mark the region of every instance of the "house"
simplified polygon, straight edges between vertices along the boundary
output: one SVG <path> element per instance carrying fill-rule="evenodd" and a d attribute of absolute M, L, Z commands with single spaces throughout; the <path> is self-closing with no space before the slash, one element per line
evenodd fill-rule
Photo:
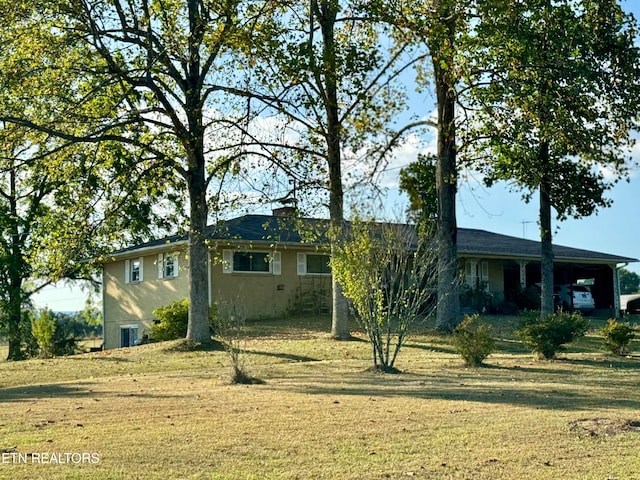
<path fill-rule="evenodd" d="M 245 215 L 208 227 L 210 254 L 208 259 L 209 283 L 209 302 L 234 301 L 242 305 L 249 319 L 257 319 L 302 312 L 329 312 L 331 305 L 331 275 L 328 252 L 322 233 L 326 231 L 328 221 L 316 219 L 294 220 L 286 208 L 274 211 L 274 215 Z M 148 330 L 154 321 L 153 310 L 188 296 L 187 236 L 175 235 L 114 252 L 103 263 L 104 348 L 115 348 L 132 345 Z M 458 252 L 465 285 L 483 294 L 487 308 L 494 308 L 508 301 L 514 293 L 540 282 L 540 242 L 502 235 L 481 230 L 458 229 Z M 581 279 L 590 279 L 597 309 L 607 310 L 608 314 L 619 311 L 618 268 L 637 259 L 554 245 L 556 284 L 572 284 Z"/>

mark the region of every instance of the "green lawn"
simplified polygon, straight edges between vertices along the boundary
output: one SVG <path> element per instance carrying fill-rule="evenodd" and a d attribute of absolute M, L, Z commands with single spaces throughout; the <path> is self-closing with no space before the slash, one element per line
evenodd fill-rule
<path fill-rule="evenodd" d="M 537 361 L 513 339 L 514 317 L 487 317 L 493 324 L 501 351 L 489 357 L 486 368 L 466 369 L 446 338 L 428 329 L 411 338 L 396 363 L 402 374 L 388 375 L 368 371 L 370 347 L 358 334 L 355 341 L 335 342 L 327 334 L 331 322 L 326 318 L 302 318 L 249 324 L 243 357 L 249 372 L 267 382 L 262 385 L 229 385 L 230 363 L 224 351 L 181 351 L 174 342 L 46 360 L 0 363 L 0 478 L 93 479 L 147 478 L 228 479 L 628 479 L 640 478 L 640 342 L 635 339 L 629 357 L 615 357 L 600 350 L 596 329 L 553 361 Z"/>

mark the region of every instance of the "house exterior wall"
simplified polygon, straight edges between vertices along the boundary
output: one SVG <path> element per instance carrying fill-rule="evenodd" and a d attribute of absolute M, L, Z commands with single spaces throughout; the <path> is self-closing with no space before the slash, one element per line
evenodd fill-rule
<path fill-rule="evenodd" d="M 312 247 L 302 244 L 278 245 L 276 249 L 268 243 L 249 244 L 234 240 L 212 245 L 209 266 L 209 301 L 214 302 L 235 302 L 244 308 L 247 319 L 271 318 L 293 314 L 331 312 L 331 274 L 305 271 L 311 264 L 304 264 L 309 255 L 322 255 Z M 185 244 L 175 244 L 170 247 L 163 245 L 124 254 L 114 261 L 105 263 L 103 274 L 104 348 L 120 348 L 125 339 L 138 338 L 149 332 L 154 320 L 152 312 L 156 309 L 189 296 L 188 279 L 188 264 Z M 496 257 L 469 256 L 459 258 L 463 282 L 475 287 L 482 286 L 482 291 L 467 292 L 467 302 L 478 311 L 491 311 L 507 300 L 512 301 L 513 292 L 520 290 L 521 276 L 525 277 L 527 286 L 539 281 L 539 262 L 520 262 L 516 260 Z M 570 279 L 587 276 L 596 278 L 593 290 L 597 308 L 616 309 L 613 281 L 616 266 L 595 266 L 590 264 L 556 264 L 558 275 Z M 235 268 L 234 252 L 257 253 L 263 263 L 254 271 L 243 270 L 241 263 Z M 159 254 L 168 254 L 177 256 L 176 277 L 167 278 L 159 274 L 158 265 L 163 263 Z M 137 280 L 131 271 L 132 261 L 142 260 L 142 280 Z M 265 271 L 265 259 L 269 259 L 269 269 Z"/>
<path fill-rule="evenodd" d="M 315 254 L 312 250 L 292 249 L 279 249 L 279 273 L 275 272 L 272 264 L 269 272 L 235 272 L 225 273 L 222 250 L 256 252 L 273 254 L 274 249 L 237 245 L 212 249 L 210 264 L 210 296 L 212 302 L 236 302 L 243 307 L 248 319 L 260 319 L 298 313 L 328 312 L 331 304 L 331 276 L 327 274 L 312 274 L 300 271 L 300 254 Z M 136 255 L 105 264 L 103 272 L 104 348 L 109 349 L 122 347 L 121 328 L 137 327 L 137 338 L 149 333 L 154 320 L 152 312 L 156 309 L 189 296 L 188 281 L 188 261 L 183 251 L 178 254 L 178 277 L 159 278 L 158 270 L 159 252 L 155 251 L 145 255 Z M 127 281 L 127 265 L 142 258 L 142 281 Z"/>
<path fill-rule="evenodd" d="M 331 275 L 299 274 L 299 254 L 315 254 L 311 251 L 298 249 L 285 249 L 271 250 L 258 247 L 235 246 L 233 247 L 220 247 L 212 251 L 210 274 L 211 297 L 213 302 L 235 302 L 243 308 L 247 318 L 253 320 L 306 312 L 327 311 L 331 302 Z M 224 250 L 241 251 L 267 252 L 271 255 L 274 251 L 279 253 L 279 273 L 274 273 L 273 264 L 269 272 L 247 272 L 225 271 Z"/>
<path fill-rule="evenodd" d="M 148 333 L 153 322 L 152 311 L 158 308 L 178 300 L 188 297 L 187 261 L 184 253 L 177 254 L 178 264 L 178 276 L 169 278 L 159 278 L 158 271 L 158 252 L 145 255 L 138 255 L 105 264 L 103 272 L 104 343 L 106 349 L 117 348 L 121 346 L 121 327 L 138 325 L 137 335 L 139 339 L 144 333 Z M 142 281 L 127 282 L 125 265 L 129 262 L 142 257 L 143 267 Z"/>

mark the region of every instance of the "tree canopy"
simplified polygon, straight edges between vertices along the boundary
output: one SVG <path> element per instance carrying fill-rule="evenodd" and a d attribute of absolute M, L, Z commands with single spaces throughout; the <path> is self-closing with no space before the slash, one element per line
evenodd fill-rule
<path fill-rule="evenodd" d="M 504 1 L 486 0 L 477 3 L 478 20 L 467 39 L 469 47 L 464 53 L 469 88 L 466 97 L 471 104 L 469 144 L 475 160 L 474 165 L 483 172 L 488 186 L 499 180 L 513 180 L 528 202 L 537 191 L 540 199 L 540 222 L 542 246 L 542 314 L 553 312 L 552 207 L 559 220 L 590 215 L 599 208 L 611 204 L 604 194 L 618 179 L 627 177 L 629 165 L 629 149 L 634 144 L 630 132 L 637 124 L 640 95 L 640 51 L 636 45 L 637 25 L 633 16 L 624 13 L 616 0 L 553 1 L 548 0 Z"/>

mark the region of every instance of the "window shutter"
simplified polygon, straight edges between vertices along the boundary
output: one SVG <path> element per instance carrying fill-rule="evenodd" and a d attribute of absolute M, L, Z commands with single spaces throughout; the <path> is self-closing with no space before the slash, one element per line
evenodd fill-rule
<path fill-rule="evenodd" d="M 474 278 L 475 276 L 473 270 L 473 264 L 471 261 L 467 260 L 465 263 L 465 284 L 471 287 L 474 287 Z"/>
<path fill-rule="evenodd" d="M 228 273 L 226 274 L 232 273 L 233 269 L 233 250 L 223 250 L 223 256 L 222 254 L 223 263 L 222 265 L 223 273 Z"/>
<path fill-rule="evenodd" d="M 481 281 L 486 282 L 488 282 L 489 278 L 488 262 L 481 262 Z"/>
<path fill-rule="evenodd" d="M 125 278 L 124 276 L 125 284 L 131 283 L 130 282 L 130 262 L 129 260 L 125 260 Z"/>
<path fill-rule="evenodd" d="M 173 275 L 174 277 L 178 277 L 179 273 L 179 266 L 178 257 L 178 253 L 177 253 L 172 257 L 173 265 Z"/>
<path fill-rule="evenodd" d="M 486 292 L 489 292 L 490 288 L 489 283 L 489 275 L 488 262 L 481 262 L 481 266 L 480 271 L 481 282 L 485 284 L 484 288 Z"/>
<path fill-rule="evenodd" d="M 271 256 L 272 260 L 271 259 L 272 267 L 272 274 L 275 275 L 281 275 L 281 253 L 276 251 L 274 251 Z"/>
<path fill-rule="evenodd" d="M 161 252 L 157 257 L 157 266 L 158 278 L 161 279 L 164 277 L 164 256 Z"/>
<path fill-rule="evenodd" d="M 300 275 L 306 275 L 307 271 L 306 266 L 306 254 L 304 253 L 298 253 L 297 256 L 297 274 Z"/>
<path fill-rule="evenodd" d="M 143 257 L 139 257 L 139 281 L 142 282 L 143 280 Z"/>

